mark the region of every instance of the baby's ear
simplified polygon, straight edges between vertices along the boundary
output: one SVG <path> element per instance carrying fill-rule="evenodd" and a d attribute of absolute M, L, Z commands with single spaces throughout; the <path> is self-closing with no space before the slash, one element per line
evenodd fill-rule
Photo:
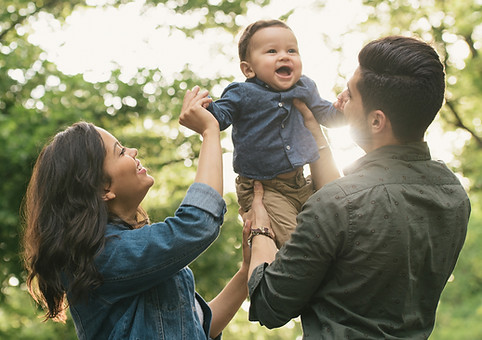
<path fill-rule="evenodd" d="M 243 74 L 249 79 L 255 77 L 256 75 L 250 64 L 246 61 L 242 61 L 240 64 L 240 68 Z"/>

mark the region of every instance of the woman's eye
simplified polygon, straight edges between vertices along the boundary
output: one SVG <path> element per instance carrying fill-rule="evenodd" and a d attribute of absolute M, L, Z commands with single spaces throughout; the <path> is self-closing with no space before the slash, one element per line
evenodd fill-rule
<path fill-rule="evenodd" d="M 126 149 L 124 146 L 121 150 L 120 155 L 123 156 L 125 154 L 126 150 Z"/>

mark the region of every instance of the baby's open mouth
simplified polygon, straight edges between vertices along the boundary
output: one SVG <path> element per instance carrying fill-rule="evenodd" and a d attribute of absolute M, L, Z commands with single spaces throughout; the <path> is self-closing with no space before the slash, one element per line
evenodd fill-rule
<path fill-rule="evenodd" d="M 276 70 L 276 73 L 283 76 L 287 76 L 291 75 L 292 71 L 290 67 L 284 66 Z"/>

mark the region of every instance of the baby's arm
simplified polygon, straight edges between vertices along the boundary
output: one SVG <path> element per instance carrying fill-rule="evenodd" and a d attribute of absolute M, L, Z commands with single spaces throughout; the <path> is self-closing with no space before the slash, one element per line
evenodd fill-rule
<path fill-rule="evenodd" d="M 245 98 L 242 93 L 242 89 L 239 83 L 230 83 L 223 92 L 220 98 L 215 101 L 211 102 L 206 108 L 218 120 L 221 131 L 229 127 L 233 122 L 235 118 L 238 113 L 239 108 L 243 105 L 243 101 Z"/>
<path fill-rule="evenodd" d="M 345 124 L 345 120 L 342 108 L 337 101 L 333 103 L 321 97 L 315 82 L 311 79 L 305 76 L 302 76 L 301 81 L 306 90 L 306 94 L 299 98 L 299 99 L 305 103 L 319 124 L 329 127 L 337 127 Z"/>

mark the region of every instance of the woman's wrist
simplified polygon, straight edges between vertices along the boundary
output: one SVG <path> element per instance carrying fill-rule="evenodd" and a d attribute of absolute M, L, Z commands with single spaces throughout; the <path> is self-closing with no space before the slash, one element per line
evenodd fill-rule
<path fill-rule="evenodd" d="M 213 120 L 209 122 L 209 124 L 204 130 L 201 134 L 203 137 L 204 138 L 205 136 L 212 135 L 216 136 L 217 134 L 219 137 L 220 133 L 220 129 L 219 124 L 217 120 L 213 119 Z"/>
<path fill-rule="evenodd" d="M 205 129 L 202 134 L 203 140 L 207 138 L 220 138 L 220 131 L 218 127 L 213 127 Z"/>
<path fill-rule="evenodd" d="M 240 275 L 244 277 L 247 277 L 249 270 L 250 263 L 249 262 L 247 263 L 243 261 L 238 271 L 238 275 Z"/>

